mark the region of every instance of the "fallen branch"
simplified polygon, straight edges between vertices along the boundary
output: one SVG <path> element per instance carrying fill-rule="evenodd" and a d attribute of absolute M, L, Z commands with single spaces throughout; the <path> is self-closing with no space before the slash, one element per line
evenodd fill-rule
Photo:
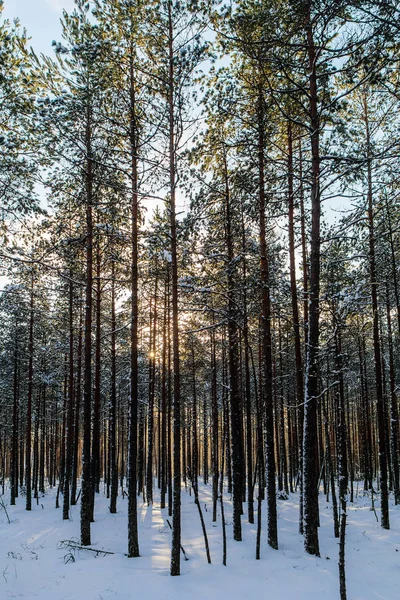
<path fill-rule="evenodd" d="M 9 524 L 11 524 L 11 521 L 7 511 L 6 504 L 3 498 L 0 498 L 0 507 L 3 509 L 5 513 Z"/>
<path fill-rule="evenodd" d="M 374 490 L 372 487 L 371 492 L 371 506 L 370 510 L 374 512 L 376 519 L 377 522 L 379 522 L 378 516 L 376 512 L 374 500 Z"/>
<path fill-rule="evenodd" d="M 195 499 L 195 503 L 197 506 L 200 520 L 202 528 L 205 545 L 207 560 L 208 564 L 211 564 L 211 558 L 210 553 L 207 533 L 203 516 L 199 500 L 198 489 L 197 483 L 194 479 L 191 472 L 190 467 L 188 467 L 188 474 L 194 493 Z M 205 508 L 207 511 L 206 507 Z"/>
<path fill-rule="evenodd" d="M 184 560 L 187 561 L 189 560 L 183 547 L 181 543 L 180 545 L 180 548 L 184 556 Z M 169 520 L 167 518 L 167 523 L 170 529 L 172 530 L 172 526 Z"/>
<path fill-rule="evenodd" d="M 96 556 L 101 555 L 114 555 L 116 552 L 102 550 L 80 545 L 77 541 L 72 539 L 70 540 L 61 540 L 58 544 L 58 548 L 61 549 L 80 550 L 89 551 L 95 553 Z M 124 555 L 127 556 L 127 554 Z"/>

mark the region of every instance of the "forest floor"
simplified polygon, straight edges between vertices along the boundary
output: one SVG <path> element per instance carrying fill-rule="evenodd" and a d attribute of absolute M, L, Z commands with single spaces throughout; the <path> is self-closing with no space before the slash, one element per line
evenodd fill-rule
<path fill-rule="evenodd" d="M 286 599 L 294 597 L 298 600 L 337 600 L 339 596 L 337 556 L 338 544 L 333 535 L 332 507 L 320 493 L 321 526 L 320 531 L 320 559 L 304 554 L 302 537 L 298 533 L 298 494 L 291 495 L 288 500 L 278 500 L 279 534 L 279 551 L 268 548 L 265 539 L 265 511 L 263 517 L 261 560 L 255 561 L 256 526 L 248 524 L 245 514 L 243 518 L 243 542 L 234 542 L 232 538 L 232 515 L 230 498 L 226 495 L 225 508 L 227 528 L 227 567 L 222 566 L 222 539 L 220 510 L 217 523 L 212 523 L 210 486 L 201 486 L 199 492 L 210 543 L 212 565 L 207 564 L 200 523 L 193 496 L 182 489 L 182 544 L 189 558 L 181 563 L 182 577 L 169 577 L 171 533 L 167 523 L 168 510 L 160 510 L 157 500 L 152 508 L 139 503 L 140 558 L 127 558 L 124 554 L 127 550 L 127 499 L 118 498 L 118 514 L 110 515 L 108 509 L 109 502 L 102 493 L 96 496 L 95 522 L 92 526 L 92 548 L 115 552 L 111 555 L 99 555 L 83 550 L 73 551 L 60 547 L 61 540 L 79 539 L 80 532 L 79 515 L 80 505 L 71 508 L 71 521 L 62 521 L 62 509 L 55 509 L 55 490 L 50 490 L 29 513 L 24 510 L 24 497 L 17 498 L 17 506 L 6 506 L 11 523 L 7 519 L 5 511 L 0 506 L 0 599 L 15 598 L 49 600 L 161 600 L 191 599 L 223 600 Z M 359 493 L 353 505 L 349 505 L 346 544 L 347 587 L 349 600 L 397 600 L 400 596 L 400 506 L 391 508 L 391 531 L 381 529 L 371 505 L 371 500 Z M 379 501 L 376 512 L 379 518 Z"/>

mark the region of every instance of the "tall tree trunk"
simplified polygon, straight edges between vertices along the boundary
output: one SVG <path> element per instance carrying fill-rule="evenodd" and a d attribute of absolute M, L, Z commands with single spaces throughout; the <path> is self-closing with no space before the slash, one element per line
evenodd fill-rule
<path fill-rule="evenodd" d="M 93 217 L 92 213 L 93 201 L 93 168 L 92 145 L 91 112 L 89 106 L 87 110 L 86 139 L 86 280 L 85 303 L 84 344 L 83 425 L 82 477 L 81 492 L 81 543 L 85 546 L 91 544 L 91 534 L 90 527 L 92 512 L 91 449 L 91 416 L 92 394 L 92 315 L 93 271 Z"/>
<path fill-rule="evenodd" d="M 194 338 L 192 338 L 191 343 L 192 374 L 192 388 L 193 392 L 192 411 L 192 456 L 191 467 L 192 479 L 197 486 L 198 484 L 198 439 L 197 416 L 197 400 L 196 377 L 196 366 L 195 359 L 194 342 Z M 214 500 L 214 487 L 213 489 L 213 502 Z"/>
<path fill-rule="evenodd" d="M 26 425 L 26 437 L 25 460 L 25 474 L 26 496 L 26 510 L 30 511 L 32 507 L 31 462 L 31 443 L 32 421 L 32 407 L 33 385 L 33 339 L 34 317 L 34 275 L 32 270 L 31 276 L 30 297 L 29 328 L 28 349 L 28 387 L 27 402 Z"/>
<path fill-rule="evenodd" d="M 341 512 L 340 519 L 339 565 L 339 572 L 340 594 L 341 600 L 346 600 L 345 554 L 345 538 L 347 515 L 347 498 L 348 476 L 348 470 L 347 449 L 346 444 L 347 438 L 346 415 L 346 407 L 344 391 L 343 364 L 343 359 L 340 324 L 335 322 L 335 350 L 336 358 L 335 363 L 336 371 L 339 382 L 336 395 L 338 420 L 337 425 L 338 466 L 339 486 L 339 495 Z"/>
<path fill-rule="evenodd" d="M 95 493 L 99 493 L 100 473 L 100 421 L 101 383 L 101 262 L 100 237 L 97 233 L 96 248 L 96 290 L 95 295 L 96 303 L 95 312 L 96 316 L 95 337 L 95 356 L 94 379 L 94 397 L 93 408 L 92 431 L 92 488 L 93 493 L 92 506 L 92 522 L 94 519 L 94 509 Z"/>
<path fill-rule="evenodd" d="M 155 357 L 156 353 L 157 314 L 158 273 L 158 267 L 156 263 L 153 317 L 150 335 L 149 375 L 149 395 L 148 418 L 148 426 L 147 431 L 148 435 L 147 450 L 146 492 L 147 502 L 149 504 L 153 502 L 153 455 L 154 433 L 154 411 L 155 389 L 156 363 Z"/>
<path fill-rule="evenodd" d="M 304 405 L 303 454 L 303 488 L 304 520 L 304 538 L 305 550 L 310 554 L 319 556 L 318 526 L 319 522 L 317 455 L 318 451 L 317 422 L 318 390 L 319 336 L 319 303 L 320 281 L 320 218 L 321 214 L 320 197 L 320 150 L 319 146 L 320 126 L 318 111 L 318 94 L 316 64 L 316 52 L 313 35 L 313 28 L 311 14 L 311 2 L 307 2 L 305 20 L 304 24 L 307 44 L 309 75 L 309 90 L 311 142 L 311 172 L 312 176 L 311 195 L 312 222 L 311 227 L 310 275 L 308 337 Z"/>
<path fill-rule="evenodd" d="M 261 315 L 262 376 L 262 383 L 260 390 L 265 416 L 265 459 L 267 494 L 267 527 L 268 543 L 274 550 L 278 548 L 277 514 L 276 497 L 276 485 L 275 480 L 276 476 L 274 430 L 273 399 L 272 354 L 271 325 L 271 307 L 269 283 L 269 267 L 266 234 L 265 212 L 266 208 L 265 189 L 265 125 L 264 102 L 263 93 L 260 87 L 258 102 L 258 151 L 259 197 L 259 226 L 260 248 L 260 275 L 262 290 Z"/>
<path fill-rule="evenodd" d="M 173 397 L 174 423 L 173 427 L 174 435 L 173 462 L 173 522 L 171 556 L 171 566 L 170 571 L 172 576 L 180 575 L 181 516 L 181 429 L 180 376 L 178 294 L 177 238 L 176 227 L 176 171 L 175 106 L 176 98 L 174 65 L 175 61 L 173 19 L 173 10 L 172 1 L 168 0 L 168 65 L 169 69 L 168 86 L 169 134 L 169 161 L 170 221 L 171 251 L 172 319 L 173 371 Z"/>
<path fill-rule="evenodd" d="M 167 436 L 167 375 L 166 371 L 167 367 L 167 321 L 168 317 L 167 313 L 168 305 L 168 283 L 166 279 L 165 283 L 164 300 L 164 314 L 163 319 L 162 342 L 161 385 L 161 458 L 160 456 L 161 464 L 160 509 L 165 508 L 165 504 L 167 488 L 167 461 L 168 457 Z"/>
<path fill-rule="evenodd" d="M 18 319 L 15 320 L 15 337 L 14 346 L 13 369 L 13 405 L 12 428 L 12 433 L 10 475 L 10 505 L 15 505 L 16 501 L 18 486 L 18 406 L 19 402 L 18 371 L 19 362 L 18 349 Z"/>
<path fill-rule="evenodd" d="M 171 343 L 171 311 L 170 288 L 170 269 L 167 269 L 167 371 L 168 375 L 167 384 L 167 411 L 168 415 L 167 420 L 168 424 L 167 441 L 167 454 L 168 458 L 167 463 L 168 502 L 168 512 L 169 516 L 172 516 L 173 506 L 173 496 L 172 473 L 172 422 L 172 373 L 171 364 L 172 360 Z"/>
<path fill-rule="evenodd" d="M 389 359 L 390 391 L 390 432 L 391 454 L 393 469 L 393 487 L 395 502 L 396 506 L 400 501 L 399 476 L 399 460 L 398 456 L 399 446 L 399 422 L 398 403 L 396 391 L 396 385 L 394 361 L 393 341 L 392 336 L 391 310 L 389 288 L 387 283 L 386 290 L 387 334 L 388 339 Z"/>
<path fill-rule="evenodd" d="M 46 383 L 43 387 L 43 395 L 41 404 L 40 423 L 40 429 L 41 433 L 40 438 L 40 452 L 39 475 L 39 490 L 43 495 L 45 492 L 45 456 L 46 426 L 46 392 L 47 386 Z M 44 360 L 43 370 L 45 374 L 46 371 L 46 362 Z"/>
<path fill-rule="evenodd" d="M 235 271 L 232 223 L 232 210 L 230 194 L 226 151 L 223 147 L 223 159 L 225 190 L 225 240 L 227 247 L 227 272 L 228 294 L 228 348 L 231 425 L 231 445 L 233 496 L 233 536 L 236 541 L 242 541 L 241 519 L 242 509 L 243 473 L 242 428 L 242 416 L 239 377 L 239 334 L 238 330 L 235 291 Z"/>
<path fill-rule="evenodd" d="M 138 133 L 137 128 L 136 89 L 134 71 L 134 48 L 131 42 L 130 55 L 130 129 L 131 191 L 132 195 L 131 204 L 131 329 L 131 373 L 129 411 L 128 471 L 128 557 L 139 557 L 139 550 L 136 485 L 137 481 L 137 430 L 138 408 L 138 273 L 138 237 L 139 233 L 138 214 L 139 205 L 138 196 Z"/>
<path fill-rule="evenodd" d="M 83 321 L 82 298 L 80 298 L 80 306 L 79 325 L 77 357 L 77 364 L 75 400 L 74 415 L 74 431 L 73 454 L 73 461 L 71 483 L 71 505 L 76 505 L 77 489 L 78 465 L 78 451 L 80 435 L 79 434 L 81 395 L 81 385 L 82 363 L 83 333 L 82 329 Z"/>
<path fill-rule="evenodd" d="M 73 411 L 74 389 L 74 332 L 73 293 L 72 268 L 70 268 L 69 295 L 69 369 L 68 394 L 66 424 L 65 455 L 65 469 L 63 495 L 63 520 L 69 519 L 70 497 L 70 488 L 72 464 L 72 454 L 73 450 L 72 446 L 73 438 Z"/>
<path fill-rule="evenodd" d="M 215 331 L 214 328 L 211 333 L 211 406 L 212 428 L 213 435 L 212 440 L 212 488 L 213 510 L 213 522 L 216 522 L 217 518 L 218 483 L 219 471 L 219 447 L 218 440 L 219 436 L 218 425 L 217 383 L 217 369 L 216 354 Z M 193 354 L 193 364 L 194 362 L 194 352 Z"/>
<path fill-rule="evenodd" d="M 288 210 L 289 232 L 289 261 L 291 298 L 293 322 L 294 345 L 296 373 L 296 399 L 300 437 L 299 442 L 299 448 L 302 448 L 303 439 L 304 405 L 304 392 L 303 365 L 301 348 L 300 327 L 298 304 L 296 275 L 295 252 L 294 213 L 294 195 L 293 172 L 293 143 L 292 124 L 290 120 L 288 122 Z M 305 295 L 307 288 L 307 272 L 306 265 L 305 232 L 302 236 L 303 268 L 306 275 L 303 281 Z M 299 527 L 301 533 L 303 530 L 303 510 L 302 483 L 300 489 L 300 504 Z M 304 220 L 304 202 L 301 181 L 301 216 L 303 222 Z M 304 310 L 304 324 L 308 316 L 307 301 L 306 299 Z M 300 476 L 302 479 L 302 454 L 300 453 L 299 460 Z M 304 230 L 304 221 L 302 227 Z"/>
<path fill-rule="evenodd" d="M 254 524 L 254 504 L 253 481 L 253 451 L 252 447 L 253 443 L 252 428 L 252 410 L 251 395 L 250 372 L 249 341 L 248 313 L 247 300 L 247 270 L 246 247 L 246 235 L 244 217 L 244 208 L 242 205 L 241 210 L 242 250 L 243 278 L 243 330 L 244 352 L 245 382 L 245 399 L 246 421 L 246 443 L 247 477 L 248 522 Z"/>
<path fill-rule="evenodd" d="M 388 490 L 388 484 L 387 479 L 388 471 L 386 447 L 384 395 L 382 375 L 381 343 L 379 332 L 378 287 L 375 253 L 375 240 L 373 198 L 371 145 L 370 134 L 369 119 L 366 94 L 364 94 L 363 101 L 367 151 L 367 201 L 369 236 L 369 262 L 373 319 L 373 336 L 375 371 L 376 393 L 376 406 L 378 433 L 379 461 L 380 475 L 381 499 L 381 526 L 386 529 L 390 528 L 389 519 Z"/>
<path fill-rule="evenodd" d="M 117 431 L 116 422 L 116 406 L 117 402 L 116 393 L 116 324 L 115 297 L 115 260 L 112 256 L 111 289 L 111 387 L 110 391 L 109 434 L 109 458 L 111 487 L 110 502 L 110 513 L 115 514 L 117 510 L 118 480 L 117 447 L 117 442 L 116 435 Z"/>
<path fill-rule="evenodd" d="M 387 197 L 386 198 L 386 216 L 388 227 L 390 248 L 391 260 L 391 272 L 393 284 L 396 305 L 397 315 L 398 335 L 400 340 L 400 293 L 399 286 L 397 268 L 398 270 L 395 252 L 395 247 L 393 235 L 393 228 L 391 215 Z"/>

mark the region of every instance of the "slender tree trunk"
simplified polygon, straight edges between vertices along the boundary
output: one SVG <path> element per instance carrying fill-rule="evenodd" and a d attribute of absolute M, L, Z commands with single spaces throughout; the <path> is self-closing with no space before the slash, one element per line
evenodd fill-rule
<path fill-rule="evenodd" d="M 323 407 L 324 416 L 323 414 L 325 431 L 326 447 L 326 453 L 328 469 L 330 477 L 331 491 L 333 513 L 334 529 L 334 534 L 335 538 L 339 538 L 339 519 L 338 512 L 337 499 L 335 485 L 335 475 L 333 463 L 332 458 L 332 452 L 330 440 L 327 411 L 325 407 Z"/>
<path fill-rule="evenodd" d="M 173 398 L 174 420 L 173 428 L 174 436 L 173 461 L 173 522 L 170 572 L 172 576 L 180 575 L 181 518 L 181 429 L 180 374 L 179 339 L 178 290 L 177 241 L 176 224 L 176 171 L 175 106 L 176 98 L 174 65 L 175 61 L 173 19 L 173 10 L 172 1 L 168 0 L 168 64 L 169 68 L 168 89 L 169 133 L 169 146 L 170 204 L 169 208 L 170 218 L 171 253 L 172 317 L 173 372 Z"/>
<path fill-rule="evenodd" d="M 390 433 L 391 453 L 393 468 L 393 486 L 395 502 L 396 505 L 400 503 L 399 474 L 399 460 L 398 456 L 399 448 L 399 422 L 398 403 L 396 391 L 396 384 L 394 362 L 394 357 L 392 333 L 391 313 L 389 287 L 387 283 L 386 288 L 386 303 L 388 339 L 389 359 L 390 385 L 390 396 L 391 400 L 390 405 Z"/>
<path fill-rule="evenodd" d="M 16 501 L 18 486 L 18 405 L 19 401 L 18 386 L 18 363 L 19 359 L 18 352 L 18 319 L 16 319 L 15 324 L 14 360 L 13 363 L 13 406 L 12 429 L 11 459 L 10 482 L 10 505 L 15 505 Z"/>
<path fill-rule="evenodd" d="M 83 334 L 82 327 L 83 323 L 82 312 L 82 302 L 80 302 L 79 333 L 77 355 L 77 366 L 75 400 L 74 419 L 74 432 L 73 455 L 73 461 L 71 485 L 71 505 L 76 505 L 77 488 L 78 466 L 78 451 L 80 435 L 79 434 L 81 395 L 81 385 L 82 363 Z"/>
<path fill-rule="evenodd" d="M 31 462 L 31 443 L 32 421 L 32 407 L 33 385 L 33 340 L 34 318 L 34 275 L 32 271 L 31 275 L 30 298 L 29 328 L 28 351 L 28 387 L 27 402 L 26 425 L 26 437 L 25 460 L 25 474 L 26 496 L 26 510 L 30 511 L 32 507 Z"/>
<path fill-rule="evenodd" d="M 40 429 L 41 433 L 40 438 L 40 452 L 39 475 L 39 492 L 45 494 L 45 486 L 44 482 L 45 478 L 45 456 L 46 426 L 46 392 L 47 386 L 46 383 L 43 387 L 43 393 L 41 406 L 40 421 Z M 46 372 L 46 363 L 44 360 L 43 371 Z"/>
<path fill-rule="evenodd" d="M 192 445 L 193 449 L 192 454 L 191 469 L 193 481 L 198 485 L 198 438 L 197 415 L 197 400 L 196 377 L 196 364 L 195 359 L 194 340 L 192 337 L 191 344 L 192 374 L 192 387 L 193 391 L 192 414 Z M 214 488 L 213 490 L 213 500 L 214 498 Z"/>
<path fill-rule="evenodd" d="M 165 509 L 165 503 L 167 488 L 167 461 L 168 457 L 167 436 L 167 375 L 166 371 L 167 367 L 167 321 L 168 317 L 167 313 L 168 307 L 168 282 L 165 280 L 164 305 L 163 330 L 162 333 L 162 363 L 161 367 L 162 371 L 161 376 L 161 458 L 161 487 L 160 496 L 161 502 L 160 507 Z"/>
<path fill-rule="evenodd" d="M 320 125 L 318 111 L 318 94 L 316 64 L 317 59 L 313 35 L 311 15 L 311 1 L 306 6 L 305 29 L 307 44 L 309 71 L 310 116 L 311 140 L 311 168 L 312 172 L 311 201 L 312 217 L 311 232 L 310 277 L 308 335 L 304 406 L 303 453 L 303 492 L 304 514 L 304 538 L 305 550 L 310 554 L 319 556 L 318 525 L 319 521 L 317 456 L 318 450 L 317 412 L 318 404 L 319 326 L 320 259 L 320 217 L 321 213 L 320 198 L 320 151 L 319 147 Z"/>
<path fill-rule="evenodd" d="M 167 385 L 167 399 L 168 421 L 167 450 L 168 448 L 167 474 L 168 490 L 168 515 L 172 517 L 173 505 L 172 467 L 172 389 L 172 378 L 171 361 L 172 357 L 171 352 L 171 323 L 170 288 L 170 274 L 168 269 L 167 280 L 167 296 L 168 300 L 167 309 L 167 340 L 168 344 L 167 365 L 168 378 Z"/>
<path fill-rule="evenodd" d="M 116 406 L 117 402 L 116 393 L 116 324 L 115 297 L 115 260 L 113 256 L 112 260 L 111 285 L 111 379 L 110 402 L 110 414 L 109 418 L 110 422 L 109 429 L 109 457 L 111 486 L 110 501 L 110 513 L 115 514 L 117 510 L 118 481 L 117 447 Z"/>
<path fill-rule="evenodd" d="M 92 488 L 93 493 L 92 508 L 92 522 L 94 519 L 94 511 L 95 493 L 99 493 L 100 473 L 100 422 L 101 384 L 101 255 L 99 234 L 97 234 L 96 251 L 96 291 L 95 295 L 96 303 L 95 312 L 96 316 L 95 337 L 95 357 L 94 380 L 94 394 L 92 428 Z"/>
<path fill-rule="evenodd" d="M 137 516 L 137 497 L 136 493 L 137 477 L 137 430 L 138 408 L 138 236 L 139 232 L 138 215 L 139 204 L 138 199 L 138 168 L 137 159 L 138 155 L 136 101 L 136 91 L 134 71 L 134 51 L 133 44 L 131 44 L 130 53 L 130 143 L 131 169 L 131 190 L 132 194 L 131 205 L 131 329 L 131 377 L 130 386 L 129 419 L 128 465 L 128 557 L 139 557 L 138 525 Z"/>
<path fill-rule="evenodd" d="M 34 433 L 33 456 L 33 484 L 34 498 L 38 501 L 38 486 L 39 464 L 39 418 L 41 407 L 41 394 L 43 385 L 40 385 L 37 392 L 36 401 L 34 421 Z"/>
<path fill-rule="evenodd" d="M 203 481 L 206 486 L 208 483 L 208 477 L 209 473 L 208 472 L 209 464 L 208 460 L 209 450 L 209 437 L 208 418 L 208 414 L 206 397 L 204 395 L 203 404 L 203 408 L 202 413 L 203 419 Z"/>
<path fill-rule="evenodd" d="M 391 216 L 387 198 L 386 196 L 386 214 L 388 226 L 390 248 L 391 260 L 391 270 L 396 306 L 397 314 L 398 336 L 400 341 L 400 293 L 398 279 L 397 268 L 398 270 L 395 252 L 395 247 L 393 235 L 393 228 Z"/>
<path fill-rule="evenodd" d="M 232 481 L 233 485 L 233 536 L 236 541 L 242 541 L 241 520 L 242 509 L 243 469 L 242 464 L 243 459 L 242 440 L 242 417 L 239 378 L 239 337 L 237 321 L 235 294 L 235 276 L 233 236 L 232 227 L 232 211 L 229 184 L 226 152 L 223 148 L 223 155 L 225 187 L 225 239 L 227 247 L 227 257 L 228 261 L 227 270 L 228 296 L 228 346 L 231 425 Z"/>
<path fill-rule="evenodd" d="M 265 450 L 267 497 L 267 527 L 268 543 L 274 550 L 278 548 L 277 514 L 276 499 L 276 485 L 275 480 L 276 474 L 274 433 L 273 394 L 272 359 L 271 320 L 271 307 L 269 283 L 269 267 L 266 234 L 265 211 L 266 207 L 265 192 L 265 135 L 264 130 L 265 126 L 264 101 L 262 90 L 260 88 L 258 106 L 258 154 L 259 188 L 260 275 L 262 288 L 261 333 L 262 357 L 262 385 L 260 389 L 260 394 L 263 399 L 263 405 L 265 417 Z"/>
<path fill-rule="evenodd" d="M 254 511 L 253 474 L 253 454 L 252 447 L 253 443 L 252 428 L 252 411 L 251 394 L 250 373 L 249 340 L 248 314 L 247 299 L 247 271 L 246 248 L 246 235 L 244 219 L 244 208 L 242 205 L 241 216 L 242 240 L 243 283 L 244 290 L 243 295 L 243 330 L 244 352 L 245 382 L 245 398 L 246 420 L 246 447 L 247 469 L 247 489 L 248 511 L 248 522 L 254 524 Z"/>
<path fill-rule="evenodd" d="M 65 467 L 63 497 L 63 520 L 69 519 L 70 497 L 70 488 L 72 465 L 72 454 L 73 450 L 72 446 L 73 438 L 73 410 L 74 388 L 74 319 L 72 268 L 70 268 L 69 295 L 69 369 L 68 394 L 66 424 L 67 429 L 65 443 Z"/>
<path fill-rule="evenodd" d="M 300 327 L 300 322 L 298 306 L 297 286 L 296 277 L 294 218 L 294 195 L 293 172 L 293 143 L 292 124 L 290 120 L 288 122 L 288 200 L 289 234 L 289 255 L 290 283 L 293 323 L 294 345 L 296 372 L 296 400 L 298 415 L 300 439 L 299 440 L 299 448 L 302 448 L 302 440 L 304 416 L 304 392 L 303 365 L 301 348 Z M 307 286 L 306 251 L 305 244 L 305 232 L 302 232 L 303 269 L 306 275 L 303 280 L 304 292 L 306 294 Z M 303 529 L 302 489 L 301 484 L 300 497 L 300 504 L 299 527 L 301 533 Z M 304 202 L 301 181 L 301 215 L 303 223 L 302 228 L 304 231 Z M 308 316 L 307 299 L 304 304 L 304 324 Z M 300 469 L 300 476 L 302 479 L 302 456 L 301 452 L 299 457 Z"/>
<path fill-rule="evenodd" d="M 65 464 L 66 436 L 66 419 L 67 413 L 68 391 L 68 354 L 65 352 L 64 359 L 64 373 L 63 396 L 63 403 L 61 413 L 62 420 L 61 435 L 59 440 L 60 444 L 59 443 L 60 459 L 56 464 L 57 474 L 59 482 L 58 488 L 59 492 L 63 493 L 64 486 Z M 59 494 L 57 494 L 56 506 L 58 509 L 58 500 Z"/>
<path fill-rule="evenodd" d="M 90 527 L 92 512 L 91 451 L 91 416 L 92 394 L 92 315 L 93 271 L 93 217 L 92 213 L 93 201 L 93 167 L 92 148 L 91 111 L 88 106 L 87 111 L 86 140 L 86 258 L 86 282 L 84 336 L 84 369 L 83 402 L 83 437 L 81 503 L 81 545 L 86 546 L 91 544 L 91 534 Z"/>
<path fill-rule="evenodd" d="M 149 375 L 149 396 L 148 419 L 148 432 L 147 455 L 146 488 L 147 503 L 149 504 L 153 502 L 153 455 L 154 433 L 154 410 L 155 388 L 156 364 L 155 356 L 156 348 L 157 318 L 157 304 L 158 282 L 158 268 L 156 263 L 155 287 L 154 296 L 153 320 L 150 338 Z"/>
<path fill-rule="evenodd" d="M 375 253 L 375 237 L 373 203 L 372 174 L 372 166 L 370 132 L 366 94 L 364 96 L 364 117 L 366 133 L 366 140 L 368 156 L 367 165 L 367 202 L 369 233 L 369 259 L 371 290 L 371 294 L 373 317 L 373 337 L 375 368 L 376 396 L 376 407 L 378 431 L 379 462 L 380 472 L 381 502 L 381 526 L 386 529 L 390 528 L 389 521 L 388 486 L 387 478 L 388 472 L 386 446 L 384 396 L 382 373 L 381 344 L 379 332 L 378 287 Z"/>
<path fill-rule="evenodd" d="M 218 425 L 218 415 L 217 392 L 217 370 L 216 353 L 215 330 L 212 330 L 211 337 L 211 401 L 212 423 L 213 438 L 212 439 L 212 469 L 213 473 L 212 482 L 213 512 L 213 522 L 216 522 L 217 518 L 218 481 L 219 473 L 219 447 L 218 440 L 219 436 Z"/>
<path fill-rule="evenodd" d="M 226 458 L 227 486 L 228 493 L 231 494 L 232 492 L 232 469 L 231 452 L 230 429 L 230 419 L 228 402 L 227 397 L 227 381 L 225 349 L 225 345 L 224 343 L 223 354 L 223 358 L 222 360 L 223 364 L 222 368 L 223 376 L 223 392 L 222 396 L 223 404 L 223 416 L 224 438 L 224 443 Z"/>
<path fill-rule="evenodd" d="M 339 384 L 336 395 L 338 420 L 337 430 L 338 444 L 338 464 L 339 486 L 339 493 L 341 513 L 340 518 L 339 562 L 339 570 L 340 596 L 341 600 L 346 600 L 345 553 L 345 538 L 347 514 L 348 465 L 346 444 L 347 438 L 346 415 L 346 408 L 344 390 L 343 365 L 340 324 L 337 323 L 335 331 L 336 369 L 337 375 L 339 379 Z"/>

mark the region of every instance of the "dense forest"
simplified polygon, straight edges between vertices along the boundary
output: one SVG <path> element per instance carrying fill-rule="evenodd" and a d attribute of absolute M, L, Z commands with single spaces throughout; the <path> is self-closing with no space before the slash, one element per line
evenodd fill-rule
<path fill-rule="evenodd" d="M 243 520 L 257 524 L 256 559 L 266 543 L 279 549 L 277 502 L 299 493 L 298 527 L 307 554 L 319 556 L 319 495 L 330 495 L 335 536 L 339 539 L 340 595 L 346 599 L 345 546 L 347 509 L 361 490 L 378 503 L 381 528 L 390 529 L 390 506 L 399 505 L 400 263 L 399 140 L 400 76 L 400 3 L 395 0 L 239 0 L 233 4 L 199 0 L 75 0 L 76 8 L 62 17 L 63 34 L 46 57 L 37 55 L 20 23 L 0 22 L 0 163 L 1 231 L 0 266 L 5 283 L 0 294 L 0 487 L 10 506 L 21 496 L 28 512 L 51 487 L 66 521 L 73 505 L 80 503 L 80 546 L 89 546 L 99 493 L 108 495 L 110 513 L 117 513 L 120 501 L 128 501 L 127 556 L 140 557 L 137 502 L 159 503 L 172 518 L 171 575 L 181 574 L 181 490 L 191 488 L 207 540 L 199 493 L 203 485 L 211 486 L 213 521 L 222 518 L 226 561 L 224 502 L 232 501 L 233 540 L 241 541 Z"/>

